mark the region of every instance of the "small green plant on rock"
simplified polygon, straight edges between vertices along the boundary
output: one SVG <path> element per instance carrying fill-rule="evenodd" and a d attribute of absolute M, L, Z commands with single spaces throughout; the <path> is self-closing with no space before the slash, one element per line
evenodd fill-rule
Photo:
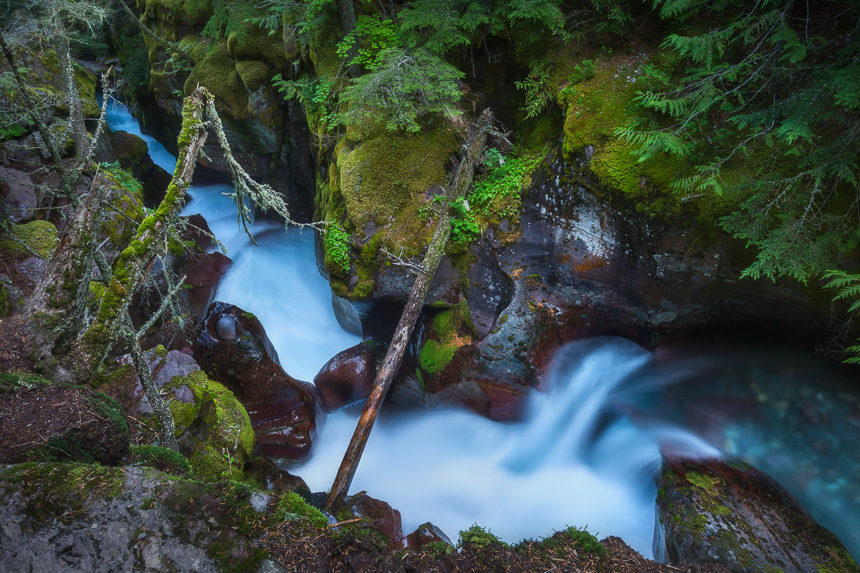
<path fill-rule="evenodd" d="M 339 223 L 333 222 L 326 228 L 325 245 L 325 252 L 326 262 L 329 269 L 343 275 L 348 275 L 350 270 L 350 259 L 349 255 L 350 247 L 350 236 Z"/>

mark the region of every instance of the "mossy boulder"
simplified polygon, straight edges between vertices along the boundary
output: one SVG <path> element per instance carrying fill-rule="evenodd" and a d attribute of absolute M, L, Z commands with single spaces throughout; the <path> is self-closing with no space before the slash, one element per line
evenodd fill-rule
<path fill-rule="evenodd" d="M 742 463 L 713 460 L 696 461 L 673 458 L 664 460 L 657 498 L 657 516 L 665 537 L 666 555 L 671 562 L 720 563 L 737 572 L 771 571 L 857 572 L 860 568 L 836 537 L 831 532 L 817 524 L 788 493 L 766 475 Z"/>
<path fill-rule="evenodd" d="M 384 249 L 407 257 L 420 255 L 428 242 L 433 228 L 428 214 L 434 196 L 440 192 L 446 180 L 450 157 L 458 150 L 459 141 L 456 131 L 450 124 L 440 122 L 425 128 L 420 134 L 409 135 L 381 131 L 368 134 L 353 134 L 342 139 L 335 149 L 334 163 L 323 189 L 317 196 L 317 211 L 321 218 L 340 223 L 351 237 L 352 253 L 350 259 L 354 265 L 357 281 L 333 281 L 337 294 L 352 299 L 367 298 L 373 291 L 379 272 L 402 273 L 402 269 L 381 267 L 379 250 Z M 342 274 L 341 269 L 332 267 L 330 271 L 336 277 Z M 389 293 L 375 293 L 382 297 Z"/>
<path fill-rule="evenodd" d="M 80 387 L 54 385 L 45 379 L 24 373 L 7 373 L 0 376 L 0 462 L 13 463 L 29 460 L 66 460 L 103 463 L 107 465 L 119 463 L 127 453 L 129 445 L 129 430 L 124 412 L 119 404 L 104 394 Z"/>
<path fill-rule="evenodd" d="M 237 479 L 242 477 L 242 469 L 252 457 L 256 444 L 256 438 L 248 413 L 232 392 L 223 385 L 208 378 L 203 371 L 197 371 L 186 377 L 172 380 L 170 384 L 184 384 L 190 388 L 195 398 L 195 407 L 199 409 L 188 428 L 179 438 L 181 450 L 186 454 L 192 467 L 199 476 L 209 479 L 231 478 Z M 189 413 L 178 408 L 171 408 L 172 414 L 181 421 Z"/>
<path fill-rule="evenodd" d="M 256 440 L 246 409 L 225 386 L 209 378 L 192 357 L 177 350 L 167 351 L 162 345 L 145 352 L 145 358 L 149 364 L 154 383 L 163 395 L 173 418 L 181 450 L 196 474 L 207 479 L 241 478 L 243 469 L 253 456 Z M 154 413 L 139 382 L 131 393 L 139 402 L 135 410 L 137 415 L 147 417 L 155 423 Z M 122 360 L 128 362 L 128 356 Z"/>
<path fill-rule="evenodd" d="M 58 234 L 56 226 L 48 221 L 36 220 L 21 224 L 10 223 L 8 234 L 0 234 L 0 250 L 15 255 L 22 255 L 26 256 L 34 254 L 44 259 L 50 258 L 58 243 Z"/>

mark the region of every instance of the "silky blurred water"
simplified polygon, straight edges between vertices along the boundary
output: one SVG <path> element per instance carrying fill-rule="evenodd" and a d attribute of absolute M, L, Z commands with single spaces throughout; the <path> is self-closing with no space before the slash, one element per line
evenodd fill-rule
<path fill-rule="evenodd" d="M 744 460 L 768 473 L 797 497 L 814 518 L 835 532 L 855 556 L 860 555 L 860 457 L 856 444 L 860 431 L 860 405 L 856 381 L 841 371 L 789 351 L 746 348 L 664 349 L 651 353 L 624 339 L 605 337 L 571 343 L 557 353 L 542 393 L 532 393 L 524 421 L 502 425 L 463 410 L 445 409 L 382 415 L 371 436 L 351 488 L 385 500 L 402 512 L 405 533 L 430 520 L 455 539 L 458 532 L 477 522 L 508 541 L 545 536 L 571 525 L 588 529 L 599 536 L 616 535 L 647 557 L 652 555 L 656 485 L 661 449 L 698 457 L 729 455 Z M 333 315 L 329 285 L 316 269 L 312 231 L 285 230 L 277 222 L 259 221 L 250 226 L 259 246 L 254 247 L 238 225 L 228 184 L 193 185 L 184 214 L 201 213 L 234 262 L 220 284 L 216 298 L 236 305 L 259 316 L 288 374 L 309 381 L 332 355 L 358 342 L 358 338 L 343 331 Z M 329 489 L 357 420 L 356 410 L 331 413 L 321 428 L 310 461 L 289 470 L 303 477 L 314 491 Z M 176 160 L 153 138 L 143 134 L 126 108 L 114 103 L 108 114 L 109 127 L 143 136 L 155 163 L 172 172 Z"/>

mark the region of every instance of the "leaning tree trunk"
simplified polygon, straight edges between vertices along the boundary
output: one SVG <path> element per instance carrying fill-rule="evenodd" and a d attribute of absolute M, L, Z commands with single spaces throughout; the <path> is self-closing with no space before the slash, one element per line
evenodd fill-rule
<path fill-rule="evenodd" d="M 373 389 L 367 401 L 334 481 L 326 503 L 327 508 L 332 509 L 342 502 L 348 491 L 380 408 L 402 361 L 403 355 L 446 247 L 451 228 L 448 204 L 469 187 L 476 166 L 482 156 L 488 134 L 492 126 L 492 116 L 489 110 L 485 110 L 481 117 L 469 127 L 464 145 L 463 157 L 453 173 L 445 192 L 446 200 L 424 258 L 420 272 L 417 276 L 387 352 L 375 379 Z"/>
<path fill-rule="evenodd" d="M 198 88 L 184 100 L 182 126 L 178 141 L 179 151 L 176 168 L 164 198 L 156 210 L 147 216 L 138 228 L 136 236 L 120 254 L 114 264 L 111 278 L 106 287 L 95 319 L 81 338 L 78 350 L 82 359 L 84 369 L 92 372 L 98 368 L 115 342 L 122 337 L 124 316 L 127 314 L 132 295 L 147 275 L 157 256 L 163 251 L 169 236 L 170 228 L 185 202 L 186 193 L 194 172 L 197 158 L 205 142 L 207 135 L 205 118 L 207 103 L 214 97 L 204 88 Z"/>

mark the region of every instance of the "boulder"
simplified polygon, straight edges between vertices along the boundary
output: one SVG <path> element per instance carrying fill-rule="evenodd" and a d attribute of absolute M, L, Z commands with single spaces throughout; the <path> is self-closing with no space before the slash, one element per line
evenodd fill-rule
<path fill-rule="evenodd" d="M 5 202 L 6 215 L 15 223 L 21 223 L 34 217 L 37 204 L 37 198 L 34 186 L 29 174 L 15 169 L 0 166 L 0 194 Z"/>
<path fill-rule="evenodd" d="M 119 463 L 129 450 L 129 430 L 125 416 L 120 405 L 104 394 L 82 387 L 56 386 L 37 376 L 19 373 L 0 374 L 0 463 L 14 463 L 30 460 L 65 460 L 95 462 L 110 465 Z"/>
<path fill-rule="evenodd" d="M 679 458 L 664 458 L 657 499 L 657 518 L 665 539 L 665 554 L 670 562 L 721 563 L 738 572 L 771 571 L 797 572 L 814 571 L 860 571 L 857 564 L 836 537 L 828 530 L 817 524 L 786 491 L 766 475 L 745 464 L 712 459 L 698 461 Z M 655 554 L 662 554 L 662 547 L 655 547 Z"/>
<path fill-rule="evenodd" d="M 355 518 L 361 518 L 365 523 L 384 536 L 388 541 L 390 545 L 396 548 L 402 548 L 404 540 L 403 536 L 401 516 L 400 512 L 392 508 L 388 503 L 371 497 L 363 492 L 344 498 L 343 507 Z"/>
<path fill-rule="evenodd" d="M 207 377 L 193 357 L 177 350 L 167 351 L 162 345 L 147 351 L 144 355 L 152 374 L 153 382 L 164 398 L 173 418 L 180 449 L 197 473 L 210 479 L 241 478 L 243 468 L 252 458 L 255 448 L 255 437 L 247 411 L 231 391 L 221 384 Z M 136 384 L 131 392 L 133 397 L 135 414 L 140 418 L 154 418 L 154 412 L 136 375 L 132 379 Z M 131 358 L 127 355 L 120 358 L 120 364 L 131 365 Z M 152 425 L 158 422 L 152 419 Z"/>
<path fill-rule="evenodd" d="M 324 365 L 314 379 L 314 384 L 322 405 L 327 413 L 368 397 L 372 388 L 376 373 L 376 358 L 375 343 L 364 341 L 337 354 Z"/>
<path fill-rule="evenodd" d="M 194 357 L 208 374 L 231 389 L 247 408 L 257 438 L 261 453 L 269 457 L 296 460 L 305 459 L 310 453 L 317 423 L 317 399 L 314 387 L 308 383 L 296 380 L 287 374 L 279 364 L 277 355 L 260 322 L 255 316 L 235 306 L 217 301 L 211 305 L 195 340 Z"/>
<path fill-rule="evenodd" d="M 432 543 L 443 543 L 449 545 L 453 545 L 452 541 L 440 528 L 429 522 L 426 522 L 418 527 L 417 529 L 405 537 L 405 546 L 410 549 L 419 549 Z"/>

